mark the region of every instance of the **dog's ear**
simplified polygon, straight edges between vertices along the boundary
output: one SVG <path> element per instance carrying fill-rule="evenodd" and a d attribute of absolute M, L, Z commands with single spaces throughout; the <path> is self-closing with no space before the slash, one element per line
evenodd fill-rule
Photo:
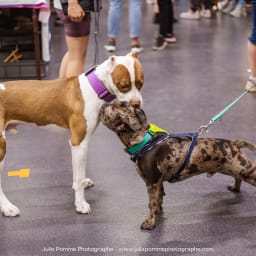
<path fill-rule="evenodd" d="M 147 120 L 145 112 L 140 108 L 135 108 L 135 113 L 139 120 L 141 124 L 143 124 L 147 122 Z"/>
<path fill-rule="evenodd" d="M 127 56 L 130 56 L 134 58 L 138 58 L 138 54 L 134 51 L 132 51 L 128 53 Z"/>
<path fill-rule="evenodd" d="M 108 67 L 107 65 L 108 69 L 108 72 L 111 73 L 112 72 L 114 67 L 116 63 L 116 56 L 112 55 L 114 56 L 110 56 L 108 60 Z"/>

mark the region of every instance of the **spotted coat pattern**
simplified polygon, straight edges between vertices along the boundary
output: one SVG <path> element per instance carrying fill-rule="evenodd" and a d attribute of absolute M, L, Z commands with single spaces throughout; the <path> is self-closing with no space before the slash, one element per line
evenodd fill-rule
<path fill-rule="evenodd" d="M 251 143 L 241 140 L 230 141 L 230 140 L 211 138 L 198 138 L 189 162 L 177 178 L 172 179 L 175 175 L 184 161 L 188 152 L 191 142 L 191 137 L 169 137 L 149 151 L 148 151 L 136 162 L 136 168 L 139 174 L 145 182 L 148 191 L 150 215 L 142 224 L 141 229 L 153 229 L 156 224 L 157 217 L 161 211 L 164 193 L 163 182 L 173 180 L 170 182 L 178 182 L 200 174 L 205 173 L 212 175 L 217 172 L 234 177 L 235 181 L 234 185 L 229 186 L 228 189 L 234 192 L 239 192 L 242 180 L 256 186 L 256 165 L 252 163 L 246 154 L 240 148 L 246 148 L 256 153 L 256 147 Z M 128 148 L 141 142 L 149 127 L 144 110 L 136 108 L 125 102 L 117 102 L 103 105 L 100 112 L 100 118 L 104 125 L 115 132 L 126 147 Z"/>

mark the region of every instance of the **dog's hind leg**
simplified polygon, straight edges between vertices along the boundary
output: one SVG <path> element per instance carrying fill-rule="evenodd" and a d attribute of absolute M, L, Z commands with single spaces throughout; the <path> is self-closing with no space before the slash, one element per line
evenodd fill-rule
<path fill-rule="evenodd" d="M 0 209 L 4 216 L 12 217 L 20 215 L 20 213 L 19 209 L 10 202 L 5 195 L 2 189 L 2 182 L 1 178 L 4 168 L 4 161 L 6 150 L 6 141 L 5 136 L 3 131 L 1 132 L 0 133 Z"/>
<path fill-rule="evenodd" d="M 241 171 L 240 175 L 242 180 L 243 180 L 247 182 L 252 185 L 256 186 L 256 166 L 253 166 L 251 169 L 247 170 L 245 170 Z"/>
<path fill-rule="evenodd" d="M 252 164 L 247 155 L 240 151 L 240 153 L 237 158 L 237 163 L 239 164 L 240 170 L 236 170 L 236 172 L 239 171 L 239 177 L 236 176 L 235 184 L 234 184 L 233 188 L 236 190 L 240 190 L 240 188 L 242 180 L 246 181 L 252 185 L 256 186 L 256 163 Z M 241 140 L 235 140 L 237 141 L 233 141 L 233 143 L 238 149 L 245 148 L 246 148 L 255 153 L 256 153 L 256 146 L 253 144 L 249 142 Z M 237 165 L 233 167 L 237 169 Z"/>
<path fill-rule="evenodd" d="M 156 224 L 157 218 L 160 213 L 162 209 L 162 205 L 164 193 L 163 185 L 162 181 L 155 184 L 147 186 L 148 190 L 149 202 L 150 216 L 142 223 L 141 228 L 142 229 L 146 230 L 150 230 L 154 229 Z"/>
<path fill-rule="evenodd" d="M 235 178 L 235 182 L 233 185 L 229 186 L 228 187 L 229 190 L 233 192 L 239 192 L 240 190 L 241 185 L 242 181 L 244 181 L 252 185 L 256 186 L 256 166 L 255 164 L 253 165 L 245 153 L 240 152 L 233 161 L 229 165 L 225 165 L 225 170 L 223 173 L 231 176 Z"/>
<path fill-rule="evenodd" d="M 240 189 L 242 181 L 240 178 L 235 178 L 235 180 L 234 184 L 227 186 L 228 190 L 235 193 L 239 193 L 240 191 Z"/>

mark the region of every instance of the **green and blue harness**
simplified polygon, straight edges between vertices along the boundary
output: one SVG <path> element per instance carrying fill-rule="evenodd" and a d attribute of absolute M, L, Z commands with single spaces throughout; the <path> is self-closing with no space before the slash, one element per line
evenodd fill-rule
<path fill-rule="evenodd" d="M 150 123 L 149 128 L 142 141 L 128 149 L 127 148 L 127 152 L 131 155 L 131 160 L 137 163 L 138 160 L 141 159 L 144 154 L 165 140 L 170 137 L 190 137 L 191 139 L 191 143 L 188 152 L 184 161 L 177 172 L 169 181 L 170 182 L 174 180 L 179 178 L 180 174 L 188 164 L 192 153 L 194 148 L 195 147 L 198 135 L 198 132 L 180 133 L 174 133 L 170 134 L 170 133 L 154 124 Z M 151 140 L 155 134 L 159 134 L 156 139 Z"/>

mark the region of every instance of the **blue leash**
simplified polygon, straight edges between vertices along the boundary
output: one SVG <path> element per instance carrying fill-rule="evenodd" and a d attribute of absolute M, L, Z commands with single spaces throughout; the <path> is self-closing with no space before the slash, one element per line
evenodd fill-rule
<path fill-rule="evenodd" d="M 209 127 L 215 122 L 221 119 L 224 114 L 232 107 L 243 97 L 249 92 L 252 87 L 256 86 L 256 85 L 252 80 L 252 86 L 248 89 L 246 90 L 239 96 L 228 105 L 211 119 L 208 125 L 202 126 L 201 126 L 197 132 L 181 133 L 169 134 L 164 130 L 161 129 L 162 135 L 158 138 L 152 142 L 147 141 L 142 146 L 142 147 L 134 152 L 129 152 L 130 148 L 129 150 L 128 148 L 128 153 L 132 154 L 131 160 L 135 162 L 141 158 L 146 152 L 150 150 L 155 146 L 165 140 L 166 138 L 171 137 L 190 137 L 191 139 L 191 143 L 188 152 L 184 161 L 177 172 L 167 181 L 170 182 L 174 182 L 179 179 L 180 175 L 181 172 L 185 169 L 189 162 L 194 148 L 196 144 L 198 135 L 204 132 L 207 132 Z M 158 126 L 156 132 L 160 132 L 159 128 Z M 154 133 L 153 131 L 152 136 Z"/>

